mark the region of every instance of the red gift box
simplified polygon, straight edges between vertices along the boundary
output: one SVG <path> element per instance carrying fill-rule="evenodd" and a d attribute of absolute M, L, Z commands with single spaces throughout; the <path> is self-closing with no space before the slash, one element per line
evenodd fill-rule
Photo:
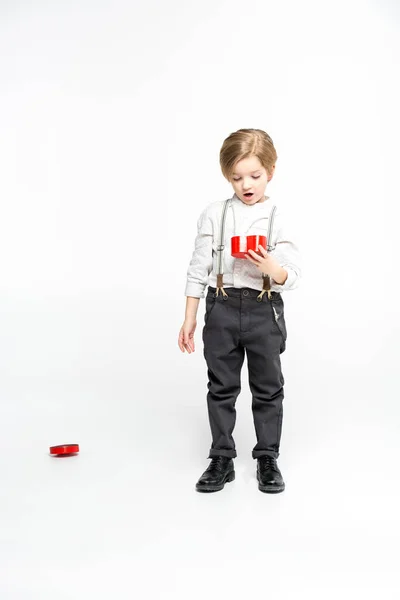
<path fill-rule="evenodd" d="M 246 258 L 245 255 L 250 249 L 255 251 L 259 256 L 262 256 L 261 252 L 258 248 L 259 245 L 266 249 L 267 247 L 267 240 L 266 236 L 262 235 L 249 235 L 247 236 L 233 236 L 231 239 L 231 255 L 236 258 Z M 251 253 L 249 256 L 251 257 Z"/>

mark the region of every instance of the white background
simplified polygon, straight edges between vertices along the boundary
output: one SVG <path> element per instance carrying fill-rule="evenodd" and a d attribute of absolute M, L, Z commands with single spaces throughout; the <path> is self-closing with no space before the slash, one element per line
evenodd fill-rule
<path fill-rule="evenodd" d="M 72 0 L 68 2 L 4 2 L 0 3 L 0 371 L 0 596 L 5 600 L 174 599 L 268 597 L 306 599 L 399 598 L 400 588 L 395 574 L 399 532 L 399 410 L 398 357 L 399 105 L 400 11 L 394 0 L 275 1 L 155 1 L 141 2 Z M 233 194 L 218 164 L 220 145 L 231 132 L 244 127 L 262 128 L 272 136 L 278 153 L 276 172 L 266 192 L 294 218 L 305 269 L 300 288 L 284 294 L 288 340 L 282 363 L 286 382 L 280 465 L 286 484 L 285 493 L 274 496 L 258 492 L 251 450 L 255 442 L 246 366 L 242 372 L 242 392 L 238 399 L 236 479 L 218 494 L 198 494 L 193 487 L 206 466 L 211 439 L 206 412 L 206 366 L 202 353 L 203 299 L 199 307 L 195 354 L 181 354 L 176 341 L 184 318 L 186 271 L 193 249 L 197 218 L 208 203 Z M 57 460 L 48 456 L 49 445 L 77 441 L 82 449 L 78 457 Z"/>

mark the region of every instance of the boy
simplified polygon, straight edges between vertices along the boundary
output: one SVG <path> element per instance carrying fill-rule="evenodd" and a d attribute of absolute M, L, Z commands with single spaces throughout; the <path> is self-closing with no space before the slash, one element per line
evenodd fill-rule
<path fill-rule="evenodd" d="M 194 250 L 187 273 L 185 319 L 179 334 L 178 343 L 182 352 L 195 352 L 194 333 L 197 325 L 196 316 L 200 298 L 205 298 L 204 287 L 209 286 L 206 298 L 205 324 L 202 335 L 209 379 L 207 401 L 212 440 L 209 456 L 211 462 L 196 484 L 196 490 L 207 492 L 218 491 L 235 478 L 233 460 L 237 455 L 232 435 L 236 418 L 235 402 L 240 391 L 240 374 L 246 351 L 252 400 L 252 407 L 257 443 L 252 451 L 253 458 L 257 460 L 257 477 L 259 490 L 269 493 L 282 492 L 286 487 L 277 463 L 283 418 L 284 379 L 281 369 L 280 354 L 285 350 L 287 333 L 281 292 L 296 289 L 301 276 L 299 249 L 284 227 L 281 211 L 275 211 L 271 198 L 263 194 L 274 173 L 277 156 L 272 140 L 266 132 L 256 129 L 241 129 L 231 134 L 224 142 L 220 152 L 221 171 L 234 188 L 234 194 L 225 207 L 225 201 L 212 202 L 200 215 Z M 268 243 L 269 253 L 260 244 L 258 253 L 249 249 L 245 259 L 235 259 L 230 254 L 230 242 L 233 235 L 267 235 L 270 222 L 273 227 Z M 221 246 L 220 234 L 222 230 L 224 234 Z"/>

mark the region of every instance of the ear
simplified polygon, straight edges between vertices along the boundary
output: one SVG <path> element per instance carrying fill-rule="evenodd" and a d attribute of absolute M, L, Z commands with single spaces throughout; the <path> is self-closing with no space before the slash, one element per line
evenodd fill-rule
<path fill-rule="evenodd" d="M 274 164 L 271 168 L 271 172 L 269 176 L 268 177 L 268 182 L 271 181 L 272 178 L 274 174 L 275 169 L 275 165 Z"/>

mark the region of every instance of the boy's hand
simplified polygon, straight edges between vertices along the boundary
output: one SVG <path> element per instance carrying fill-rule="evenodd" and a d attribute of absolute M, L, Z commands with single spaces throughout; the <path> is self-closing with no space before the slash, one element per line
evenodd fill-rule
<path fill-rule="evenodd" d="M 263 247 L 264 246 L 259 245 L 258 247 L 261 252 L 263 256 L 260 256 L 250 249 L 248 250 L 248 254 L 245 254 L 246 259 L 256 265 L 260 270 L 262 272 L 271 276 L 279 270 L 280 266 L 277 262 Z"/>
<path fill-rule="evenodd" d="M 260 244 L 258 247 L 262 254 L 262 256 L 257 255 L 253 250 L 249 249 L 248 252 L 249 254 L 245 254 L 246 259 L 256 265 L 260 272 L 269 275 L 278 285 L 282 285 L 286 282 L 288 275 L 287 270 L 280 266 L 278 262 L 263 248 Z M 250 252 L 251 254 L 249 257 Z"/>
<path fill-rule="evenodd" d="M 197 324 L 196 318 L 186 318 L 180 330 L 178 340 L 178 345 L 182 352 L 185 352 L 185 349 L 189 354 L 195 351 L 194 334 Z"/>

